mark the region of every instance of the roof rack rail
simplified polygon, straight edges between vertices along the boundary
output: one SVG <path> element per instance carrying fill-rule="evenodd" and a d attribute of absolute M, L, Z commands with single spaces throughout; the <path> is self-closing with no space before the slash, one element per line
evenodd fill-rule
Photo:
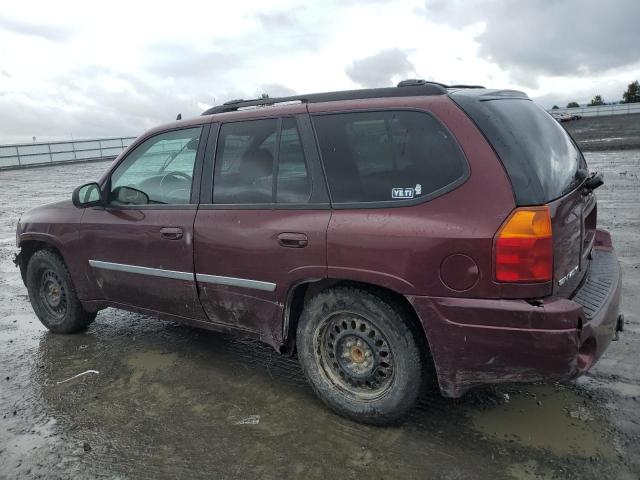
<path fill-rule="evenodd" d="M 448 86 L 442 83 L 433 81 L 429 81 L 422 79 L 409 79 L 401 81 L 397 84 L 397 87 L 422 86 L 420 85 L 435 85 L 439 86 L 443 88 L 448 88 Z"/>
<path fill-rule="evenodd" d="M 409 79 L 401 81 L 397 85 L 397 87 L 402 87 L 424 85 L 430 84 L 440 86 L 446 89 L 452 89 L 473 88 L 484 89 L 484 86 L 476 85 L 465 85 L 461 84 L 451 85 L 447 85 L 439 82 L 429 81 L 422 79 Z"/>
<path fill-rule="evenodd" d="M 405 85 L 400 88 L 396 87 L 377 88 L 320 93 L 274 98 L 263 98 L 248 100 L 233 100 L 211 108 L 202 113 L 202 115 L 208 115 L 227 112 L 236 111 L 242 108 L 256 106 L 270 106 L 275 104 L 292 102 L 311 103 L 315 103 L 372 98 L 438 95 L 445 95 L 448 93 L 445 86 L 436 82 L 418 81 L 411 80 L 415 83 Z"/>

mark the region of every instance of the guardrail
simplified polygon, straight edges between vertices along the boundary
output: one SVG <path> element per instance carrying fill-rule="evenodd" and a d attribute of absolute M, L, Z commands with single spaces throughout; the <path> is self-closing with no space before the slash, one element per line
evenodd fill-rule
<path fill-rule="evenodd" d="M 630 103 L 626 104 L 605 105 L 599 106 L 586 106 L 571 108 L 561 108 L 548 110 L 549 113 L 568 113 L 574 115 L 580 115 L 584 117 L 617 115 L 630 114 L 640 114 L 640 103 Z"/>
<path fill-rule="evenodd" d="M 133 142 L 136 137 L 113 137 L 109 138 L 41 143 L 0 145 L 0 169 L 8 169 L 53 164 L 105 160 L 114 158 Z"/>

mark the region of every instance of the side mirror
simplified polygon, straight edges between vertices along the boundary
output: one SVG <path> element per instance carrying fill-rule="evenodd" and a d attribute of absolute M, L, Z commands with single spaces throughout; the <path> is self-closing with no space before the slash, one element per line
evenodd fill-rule
<path fill-rule="evenodd" d="M 102 195 L 99 184 L 94 182 L 92 182 L 78 187 L 73 191 L 72 198 L 73 205 L 77 208 L 86 208 L 94 206 L 99 206 L 103 204 Z"/>
<path fill-rule="evenodd" d="M 126 186 L 121 186 L 114 189 L 112 193 L 112 200 L 119 204 L 128 205 L 145 205 L 149 203 L 149 199 L 148 195 L 144 192 L 140 190 L 130 187 Z"/>
<path fill-rule="evenodd" d="M 585 183 L 585 188 L 592 191 L 604 184 L 604 178 L 602 174 L 600 173 L 594 172 L 587 180 Z"/>

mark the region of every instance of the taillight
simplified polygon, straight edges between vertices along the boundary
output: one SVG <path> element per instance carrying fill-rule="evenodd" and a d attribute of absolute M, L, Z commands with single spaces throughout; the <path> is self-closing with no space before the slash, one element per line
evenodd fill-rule
<path fill-rule="evenodd" d="M 546 282 L 552 280 L 553 258 L 553 249 L 551 219 L 548 206 L 518 208 L 512 213 L 497 232 L 495 240 L 495 277 L 497 282 Z"/>

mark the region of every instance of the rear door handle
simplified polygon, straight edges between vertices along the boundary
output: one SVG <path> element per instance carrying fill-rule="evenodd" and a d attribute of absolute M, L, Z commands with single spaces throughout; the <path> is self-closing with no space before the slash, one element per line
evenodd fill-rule
<path fill-rule="evenodd" d="M 306 235 L 301 233 L 282 233 L 277 236 L 279 245 L 284 247 L 295 248 L 301 248 L 306 247 L 308 243 L 308 239 Z"/>
<path fill-rule="evenodd" d="M 183 229 L 179 227 L 164 227 L 160 229 L 160 234 L 163 239 L 172 240 L 180 240 L 183 236 Z"/>

